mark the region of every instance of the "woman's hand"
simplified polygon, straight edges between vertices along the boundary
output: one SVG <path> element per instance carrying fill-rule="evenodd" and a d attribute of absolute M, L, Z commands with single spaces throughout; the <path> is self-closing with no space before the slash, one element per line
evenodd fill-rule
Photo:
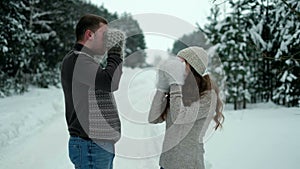
<path fill-rule="evenodd" d="M 162 64 L 159 69 L 158 76 L 158 82 L 157 87 L 169 91 L 169 89 L 170 85 L 174 84 L 183 85 L 187 74 L 186 71 L 186 65 L 184 61 L 178 57 L 174 58 L 169 59 Z"/>

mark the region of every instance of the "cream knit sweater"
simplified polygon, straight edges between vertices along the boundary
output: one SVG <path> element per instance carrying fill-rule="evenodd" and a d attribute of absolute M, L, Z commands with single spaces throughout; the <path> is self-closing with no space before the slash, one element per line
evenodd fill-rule
<path fill-rule="evenodd" d="M 182 100 L 182 90 L 180 85 L 173 84 L 170 88 L 170 109 L 167 115 L 166 122 L 166 129 L 164 141 L 163 146 L 163 151 L 161 155 L 159 164 L 165 169 L 204 169 L 204 161 L 203 156 L 204 152 L 203 143 L 203 138 L 207 129 L 209 124 L 214 116 L 217 98 L 215 91 L 206 91 L 204 95 L 200 97 L 200 100 L 191 104 L 188 108 L 184 106 Z M 162 106 L 158 102 L 164 100 L 164 95 L 158 91 L 155 96 L 156 97 L 153 101 L 149 117 L 149 121 L 154 123 L 161 122 L 161 119 L 154 120 L 154 117 L 158 117 L 158 111 Z"/>

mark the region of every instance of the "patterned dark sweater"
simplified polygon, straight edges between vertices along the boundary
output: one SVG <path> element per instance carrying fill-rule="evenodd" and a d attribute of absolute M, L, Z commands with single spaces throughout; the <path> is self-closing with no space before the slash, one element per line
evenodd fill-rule
<path fill-rule="evenodd" d="M 80 44 L 76 44 L 73 49 L 63 59 L 61 71 L 61 81 L 64 93 L 65 101 L 65 107 L 66 117 L 69 133 L 72 136 L 77 136 L 87 140 L 104 140 L 116 142 L 120 137 L 120 122 L 116 105 L 112 92 L 117 91 L 122 72 L 122 60 L 118 54 L 111 54 L 107 56 L 107 64 L 105 68 L 102 68 L 94 59 L 95 54 L 92 51 Z"/>

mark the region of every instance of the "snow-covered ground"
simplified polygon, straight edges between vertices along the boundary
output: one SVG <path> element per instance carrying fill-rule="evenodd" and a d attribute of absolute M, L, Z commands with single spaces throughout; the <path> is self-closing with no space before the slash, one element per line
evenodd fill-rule
<path fill-rule="evenodd" d="M 209 131 L 205 146 L 206 169 L 300 169 L 300 131 L 300 108 L 288 108 L 277 106 L 271 103 L 260 104 L 250 105 L 247 110 L 233 111 L 231 105 L 227 105 L 224 113 L 226 118 L 223 130 L 215 132 Z M 22 95 L 0 99 L 0 169 L 71 169 L 72 165 L 69 160 L 67 148 L 68 134 L 64 116 L 64 103 L 62 89 L 54 88 L 47 89 L 30 88 L 29 92 Z M 121 81 L 120 88 L 115 94 L 120 112 L 122 125 L 122 137 L 116 146 L 117 154 L 114 163 L 114 169 L 158 169 L 158 162 L 161 143 L 165 124 L 151 125 L 146 122 L 151 100 L 154 93 L 155 69 L 133 69 L 125 68 Z"/>

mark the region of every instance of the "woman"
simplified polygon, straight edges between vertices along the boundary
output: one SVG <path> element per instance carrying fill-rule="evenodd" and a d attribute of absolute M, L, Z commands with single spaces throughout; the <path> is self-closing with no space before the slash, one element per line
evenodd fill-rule
<path fill-rule="evenodd" d="M 158 123 L 166 120 L 166 131 L 163 146 L 163 151 L 160 157 L 160 165 L 162 169 L 205 169 L 203 156 L 204 152 L 203 143 L 203 138 L 210 122 L 213 118 L 216 124 L 215 130 L 222 127 L 221 123 L 224 119 L 222 112 L 222 103 L 219 95 L 219 91 L 215 84 L 212 81 L 208 74 L 205 74 L 208 63 L 208 57 L 206 52 L 201 47 L 188 47 L 178 52 L 176 59 L 169 60 L 162 65 L 158 73 L 157 91 L 154 97 L 149 116 L 149 123 Z"/>

